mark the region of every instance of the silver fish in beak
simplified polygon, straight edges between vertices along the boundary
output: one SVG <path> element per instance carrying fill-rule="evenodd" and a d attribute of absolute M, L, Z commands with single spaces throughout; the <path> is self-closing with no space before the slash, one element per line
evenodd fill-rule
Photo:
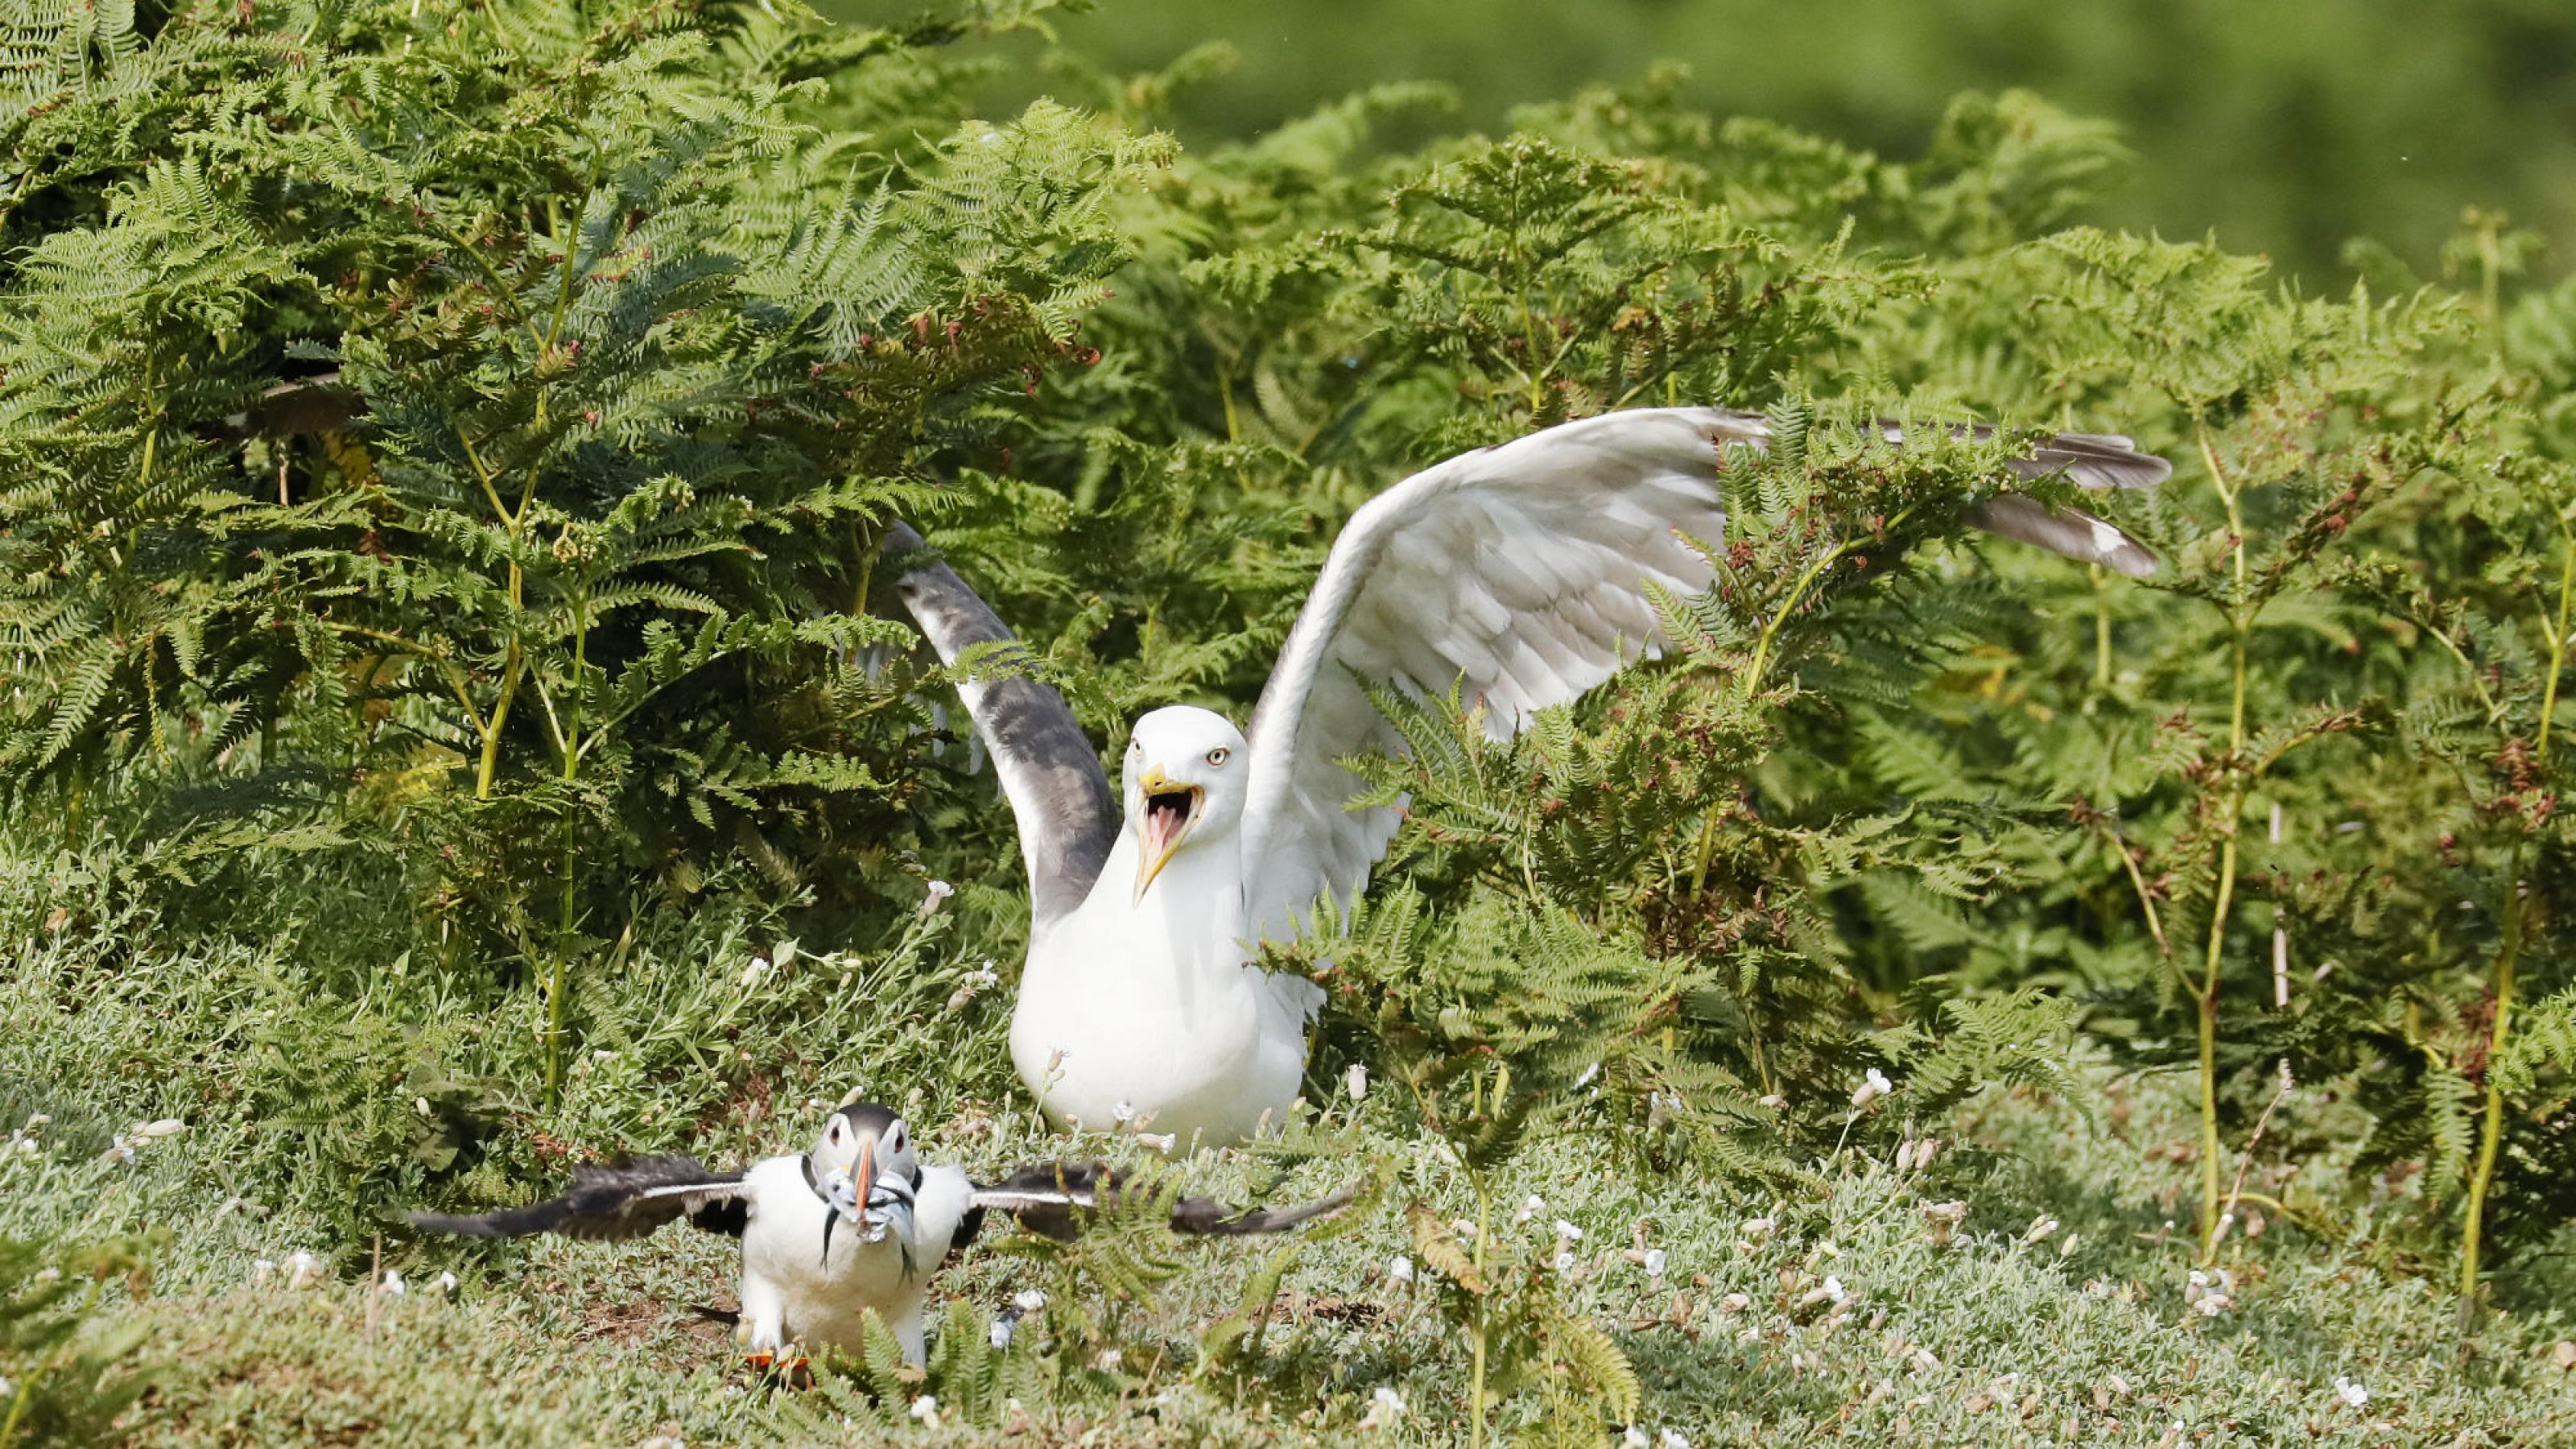
<path fill-rule="evenodd" d="M 830 1210 L 825 1220 L 820 1261 L 828 1267 L 830 1243 L 837 1223 L 846 1220 L 861 1232 L 861 1242 L 871 1244 L 883 1241 L 892 1229 L 892 1215 L 878 1209 L 879 1199 L 891 1199 L 875 1181 L 874 1142 L 861 1142 L 855 1172 L 835 1167 L 824 1174 L 819 1182 Z"/>

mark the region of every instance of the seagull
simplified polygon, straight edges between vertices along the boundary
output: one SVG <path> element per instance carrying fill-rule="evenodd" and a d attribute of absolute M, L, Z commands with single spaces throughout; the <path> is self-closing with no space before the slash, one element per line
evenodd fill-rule
<path fill-rule="evenodd" d="M 1725 539 L 1721 476 L 1730 450 L 1766 448 L 1771 428 L 1761 415 L 1696 407 L 1627 410 L 1558 425 L 1420 471 L 1357 509 L 1336 540 L 1244 730 L 1214 711 L 1180 705 L 1151 710 L 1133 723 L 1114 799 L 1097 754 L 1058 692 L 1011 666 L 1014 636 L 948 565 L 922 557 L 897 566 L 895 591 L 940 659 L 953 666 L 976 650 L 957 688 L 1013 811 L 1030 886 L 1032 929 L 1009 1038 L 1016 1071 L 1057 1126 L 1159 1130 L 1206 1146 L 1242 1141 L 1283 1120 L 1300 1087 L 1319 986 L 1256 966 L 1261 941 L 1290 942 L 1321 898 L 1344 908 L 1358 896 L 1400 822 L 1400 806 L 1348 807 L 1362 783 L 1337 761 L 1370 750 L 1401 754 L 1404 743 L 1368 696 L 1374 686 L 1425 699 L 1457 686 L 1497 741 L 1517 733 L 1536 712 L 1572 701 L 1662 645 L 1650 588 L 1686 595 L 1710 588 L 1714 570 L 1686 539 Z M 2154 572 L 2155 556 L 2107 521 L 2006 490 L 1976 501 L 1965 517 L 1976 527 L 2133 577 Z M 2024 479 L 2061 475 L 2088 489 L 2153 487 L 2171 467 L 2118 435 L 2061 434 L 2008 466 Z M 918 532 L 896 522 L 883 543 L 891 556 L 925 548 Z"/>
<path fill-rule="evenodd" d="M 987 1211 L 1006 1212 L 1030 1230 L 1062 1240 L 1074 1236 L 1085 1212 L 1115 1206 L 1134 1186 L 1099 1164 L 1026 1166 L 994 1184 L 978 1184 L 956 1166 L 922 1164 L 905 1120 L 884 1104 L 852 1101 L 833 1111 L 810 1152 L 768 1157 L 737 1173 L 715 1172 L 686 1156 L 652 1156 L 577 1167 L 568 1192 L 542 1202 L 481 1215 L 409 1214 L 409 1221 L 423 1230 L 483 1238 L 518 1237 L 550 1232 L 587 1240 L 635 1239 L 683 1217 L 699 1229 L 739 1238 L 742 1248 L 737 1340 L 758 1364 L 773 1363 L 797 1349 L 856 1353 L 862 1345 L 864 1313 L 874 1308 L 914 1366 L 924 1363 L 924 1305 L 929 1276 L 976 1237 Z M 1280 1232 L 1342 1210 L 1357 1193 L 1353 1187 L 1301 1207 L 1238 1212 L 1207 1198 L 1178 1198 L 1169 1211 L 1174 1231 L 1205 1237 Z"/>

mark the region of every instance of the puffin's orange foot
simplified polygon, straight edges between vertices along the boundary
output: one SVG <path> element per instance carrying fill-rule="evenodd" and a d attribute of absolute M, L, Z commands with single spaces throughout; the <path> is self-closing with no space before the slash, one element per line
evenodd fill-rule
<path fill-rule="evenodd" d="M 759 1351 L 745 1354 L 745 1364 L 757 1374 L 782 1379 L 790 1388 L 808 1388 L 813 1383 L 809 1358 L 801 1354 L 788 1359 L 770 1351 Z"/>

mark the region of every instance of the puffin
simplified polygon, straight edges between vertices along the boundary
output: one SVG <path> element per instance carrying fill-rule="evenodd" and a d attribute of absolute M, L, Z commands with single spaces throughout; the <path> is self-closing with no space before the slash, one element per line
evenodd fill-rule
<path fill-rule="evenodd" d="M 422 1231 L 489 1239 L 553 1233 L 581 1240 L 640 1239 L 676 1220 L 741 1242 L 737 1343 L 757 1366 L 782 1363 L 801 1353 L 855 1354 L 861 1346 L 866 1312 L 875 1310 L 913 1366 L 925 1362 L 924 1310 L 931 1276 L 977 1237 L 989 1212 L 1003 1212 L 1025 1229 L 1064 1241 L 1076 1235 L 1086 1214 L 1114 1206 L 1133 1185 L 1102 1165 L 1053 1163 L 1026 1166 L 993 1183 L 978 1183 L 958 1166 L 922 1162 L 912 1130 L 898 1111 L 879 1103 L 851 1099 L 831 1113 L 810 1150 L 765 1158 L 738 1172 L 718 1172 L 685 1155 L 644 1156 L 577 1166 L 567 1191 L 536 1203 L 472 1216 L 420 1211 L 406 1215 Z M 1354 1200 L 1356 1185 L 1300 1207 L 1239 1211 L 1204 1197 L 1180 1197 L 1169 1211 L 1171 1229 L 1191 1236 L 1226 1237 L 1282 1232 L 1337 1213 Z"/>

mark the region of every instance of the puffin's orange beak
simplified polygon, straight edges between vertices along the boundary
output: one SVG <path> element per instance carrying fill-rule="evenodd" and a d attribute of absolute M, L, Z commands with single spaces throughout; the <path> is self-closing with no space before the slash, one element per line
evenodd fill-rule
<path fill-rule="evenodd" d="M 875 1142 L 870 1140 L 862 1143 L 859 1149 L 854 1178 L 860 1209 L 864 1215 L 872 1191 L 875 1174 L 874 1156 Z"/>

